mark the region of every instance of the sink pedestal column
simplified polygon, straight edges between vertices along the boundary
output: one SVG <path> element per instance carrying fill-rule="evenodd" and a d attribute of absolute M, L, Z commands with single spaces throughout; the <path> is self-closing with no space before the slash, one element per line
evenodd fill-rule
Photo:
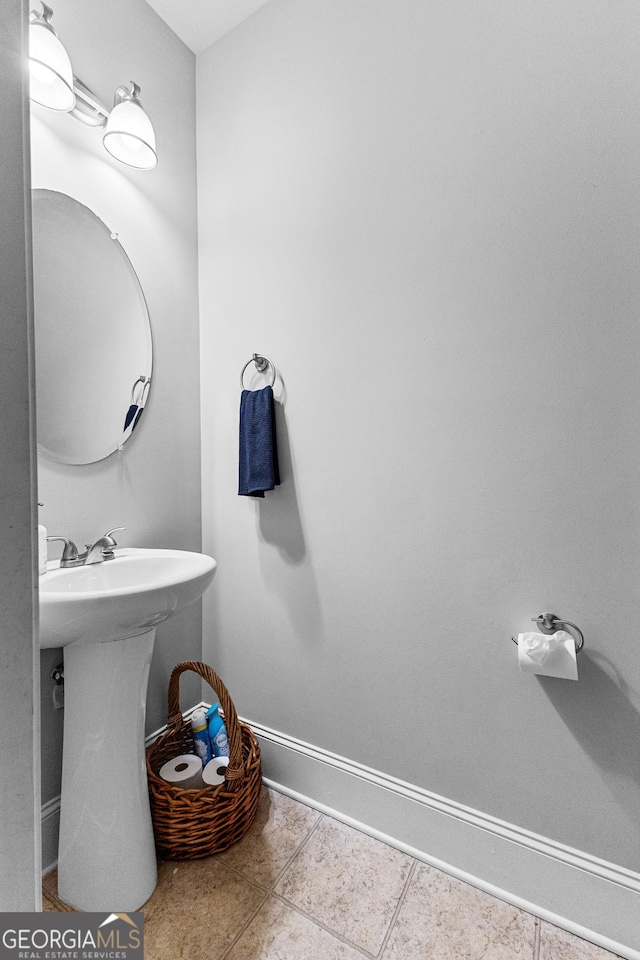
<path fill-rule="evenodd" d="M 144 745 L 147 684 L 156 630 L 144 634 L 122 640 L 93 643 L 78 641 L 64 647 L 65 707 L 59 858 L 59 897 L 82 911 L 135 912 L 153 892 L 157 879 L 157 866 L 148 795 Z"/>

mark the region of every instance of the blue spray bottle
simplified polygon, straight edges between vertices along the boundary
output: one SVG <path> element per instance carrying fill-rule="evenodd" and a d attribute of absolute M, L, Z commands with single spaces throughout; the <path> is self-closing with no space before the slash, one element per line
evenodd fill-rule
<path fill-rule="evenodd" d="M 209 736 L 214 756 L 218 757 L 223 756 L 229 756 L 229 747 L 227 730 L 223 720 L 219 713 L 219 702 L 215 702 L 209 709 L 206 714 L 209 726 Z"/>

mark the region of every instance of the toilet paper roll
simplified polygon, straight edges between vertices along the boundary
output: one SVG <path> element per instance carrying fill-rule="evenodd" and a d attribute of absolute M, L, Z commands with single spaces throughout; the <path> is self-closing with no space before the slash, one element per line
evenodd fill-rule
<path fill-rule="evenodd" d="M 203 769 L 202 774 L 202 778 L 205 785 L 217 785 L 223 783 L 225 778 L 225 771 L 229 761 L 229 757 L 225 756 L 220 756 L 212 759 Z"/>
<path fill-rule="evenodd" d="M 518 663 L 520 671 L 534 674 L 574 680 L 578 681 L 578 675 L 575 640 L 572 635 L 565 631 L 558 631 L 552 635 L 548 635 L 532 632 L 518 634 Z"/>
<path fill-rule="evenodd" d="M 186 789 L 197 789 L 203 787 L 202 772 L 202 762 L 199 757 L 192 754 L 180 755 L 164 764 L 158 773 L 162 779 L 176 786 Z"/>

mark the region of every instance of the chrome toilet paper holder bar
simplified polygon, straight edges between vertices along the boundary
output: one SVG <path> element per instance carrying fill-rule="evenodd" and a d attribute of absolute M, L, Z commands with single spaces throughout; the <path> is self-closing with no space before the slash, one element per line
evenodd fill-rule
<path fill-rule="evenodd" d="M 559 625 L 573 628 L 578 635 L 579 641 L 576 647 L 576 653 L 580 652 L 584 646 L 584 636 L 580 628 L 575 624 L 558 617 L 552 613 L 542 613 L 536 618 L 532 618 L 532 622 L 538 623 L 541 631 L 542 632 L 551 634 L 556 632 Z M 517 639 L 512 636 L 513 642 L 517 644 Z"/>

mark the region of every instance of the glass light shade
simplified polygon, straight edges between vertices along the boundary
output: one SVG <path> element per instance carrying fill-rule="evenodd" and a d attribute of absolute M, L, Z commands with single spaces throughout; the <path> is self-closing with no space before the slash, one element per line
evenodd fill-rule
<path fill-rule="evenodd" d="M 153 169 L 157 163 L 155 136 L 152 124 L 139 102 L 134 98 L 127 98 L 115 105 L 109 116 L 103 138 L 104 147 L 113 157 L 126 164 L 135 168 L 145 170 Z"/>
<path fill-rule="evenodd" d="M 64 47 L 49 24 L 44 19 L 35 19 L 29 27 L 30 99 L 52 110 L 67 112 L 74 107 L 76 99 L 73 87 L 73 75 L 70 60 Z"/>

